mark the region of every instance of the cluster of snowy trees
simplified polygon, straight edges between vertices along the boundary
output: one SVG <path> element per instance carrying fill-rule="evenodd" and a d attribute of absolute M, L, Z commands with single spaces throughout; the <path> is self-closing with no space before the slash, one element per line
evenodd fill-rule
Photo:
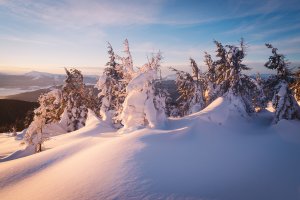
<path fill-rule="evenodd" d="M 116 128 L 134 128 L 146 126 L 153 127 L 163 124 L 165 117 L 165 100 L 166 96 L 163 90 L 156 87 L 158 80 L 158 73 L 160 69 L 161 53 L 159 52 L 151 57 L 146 64 L 136 69 L 133 66 L 133 62 L 127 38 L 124 43 L 124 56 L 120 56 L 114 53 L 112 46 L 109 43 L 108 52 L 110 59 L 102 75 L 96 85 L 100 92 L 98 96 L 100 100 L 100 116 L 102 120 L 107 122 Z"/>
<path fill-rule="evenodd" d="M 97 110 L 97 100 L 93 96 L 91 92 L 85 85 L 83 81 L 83 77 L 80 71 L 76 69 L 65 69 L 67 77 L 66 76 L 65 82 L 61 89 L 55 89 L 47 93 L 40 96 L 38 100 L 40 106 L 34 111 L 34 118 L 32 122 L 29 126 L 24 137 L 25 140 L 29 148 L 37 152 L 41 151 L 43 149 L 41 147 L 43 142 L 49 138 L 49 136 L 46 130 L 51 124 L 56 123 L 60 124 L 63 129 L 67 132 L 70 132 L 78 129 L 84 126 L 87 116 L 88 109 L 95 111 Z"/>
<path fill-rule="evenodd" d="M 68 132 L 74 131 L 84 126 L 89 112 L 96 114 L 102 121 L 116 128 L 131 129 L 135 129 L 141 127 L 154 127 L 163 126 L 166 118 L 166 103 L 167 93 L 162 87 L 156 87 L 161 84 L 158 76 L 160 69 L 160 65 L 162 58 L 161 53 L 153 54 L 144 65 L 138 68 L 133 68 L 133 62 L 127 38 L 124 43 L 124 56 L 116 55 L 112 47 L 109 43 L 108 45 L 109 62 L 107 62 L 106 67 L 95 86 L 100 91 L 96 97 L 92 91 L 85 86 L 82 73 L 76 69 L 66 70 L 66 79 L 64 84 L 61 89 L 57 89 L 42 95 L 39 99 L 40 107 L 36 109 L 34 119 L 26 131 L 25 140 L 29 147 L 36 152 L 41 151 L 43 142 L 49 138 L 46 129 L 54 123 L 58 124 Z"/>
<path fill-rule="evenodd" d="M 278 53 L 276 48 L 269 44 L 266 44 L 266 47 L 272 49 L 272 54 L 269 59 L 265 64 L 265 68 L 277 70 L 276 74 L 263 81 L 259 74 L 254 78 L 242 73 L 245 70 L 251 70 L 247 66 L 242 63 L 245 56 L 245 45 L 242 38 L 239 46 L 229 45 L 223 46 L 219 41 L 214 41 L 216 48 L 215 61 L 210 54 L 205 53 L 204 62 L 208 70 L 204 73 L 202 73 L 193 59 L 191 59 L 192 74 L 174 69 L 177 74 L 176 82 L 180 96 L 177 100 L 178 104 L 175 111 L 169 112 L 176 116 L 184 116 L 200 110 L 209 104 L 218 97 L 223 97 L 230 101 L 230 103 L 242 113 L 248 115 L 266 108 L 268 102 L 271 101 L 275 111 L 273 123 L 276 123 L 282 119 L 300 119 L 300 109 L 297 100 L 300 101 L 300 82 L 299 78 L 300 74 L 300 69 L 292 74 L 284 55 Z"/>
<path fill-rule="evenodd" d="M 61 89 L 56 89 L 40 96 L 39 101 L 40 107 L 36 109 L 34 119 L 28 128 L 25 137 L 28 147 L 37 152 L 41 151 L 43 142 L 49 138 L 45 129 L 53 123 L 59 124 L 67 133 L 76 130 L 84 126 L 89 112 L 93 113 L 100 118 L 102 122 L 108 124 L 116 129 L 129 130 L 145 127 L 155 128 L 163 126 L 168 116 L 180 117 L 200 111 L 220 96 L 230 101 L 232 105 L 242 113 L 247 115 L 265 108 L 268 101 L 272 101 L 273 107 L 275 108 L 274 123 L 282 119 L 300 119 L 300 110 L 295 98 L 300 98 L 300 71 L 292 73 L 284 56 L 278 53 L 276 48 L 269 44 L 265 45 L 273 51 L 264 67 L 277 70 L 277 74 L 264 81 L 259 74 L 254 78 L 246 75 L 242 72 L 249 69 L 243 62 L 245 55 L 245 45 L 242 39 L 239 46 L 225 45 L 215 40 L 216 49 L 213 61 L 211 54 L 205 53 L 204 62 L 207 67 L 207 72 L 201 72 L 195 60 L 190 58 L 192 74 L 172 68 L 171 69 L 177 73 L 176 84 L 179 97 L 176 101 L 176 105 L 170 105 L 170 97 L 167 90 L 163 87 L 162 80 L 159 75 L 162 57 L 160 52 L 151 56 L 143 66 L 135 68 L 127 38 L 124 42 L 123 56 L 115 53 L 112 46 L 108 42 L 108 51 L 109 59 L 103 72 L 95 86 L 99 91 L 97 96 L 92 90 L 85 86 L 81 72 L 76 69 L 66 69 L 66 80 Z"/>
<path fill-rule="evenodd" d="M 245 47 L 244 42 L 242 39 L 239 46 L 228 45 L 224 46 L 220 42 L 214 41 L 216 48 L 216 54 L 215 56 L 216 60 L 213 60 L 211 55 L 205 52 L 204 62 L 208 69 L 206 73 L 202 73 L 193 59 L 191 59 L 192 75 L 186 72 L 175 70 L 177 74 L 176 82 L 180 96 L 178 99 L 178 107 L 180 115 L 181 116 L 199 111 L 208 105 L 218 97 L 225 97 L 236 107 L 247 114 L 254 112 L 255 108 L 262 106 L 264 98 L 260 98 L 264 96 L 263 90 L 259 86 L 260 84 L 254 79 L 242 73 L 244 69 L 245 71 L 250 69 L 242 63 L 245 56 Z"/>

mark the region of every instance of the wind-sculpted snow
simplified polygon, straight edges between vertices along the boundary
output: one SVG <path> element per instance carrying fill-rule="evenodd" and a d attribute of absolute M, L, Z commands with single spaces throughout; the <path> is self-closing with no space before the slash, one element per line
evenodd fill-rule
<path fill-rule="evenodd" d="M 154 129 L 146 128 L 121 134 L 98 121 L 92 116 L 88 117 L 86 127 L 70 133 L 54 137 L 44 143 L 47 150 L 30 156 L 0 163 L 0 195 L 1 199 L 98 199 L 183 199 L 258 200 L 280 200 L 285 199 L 294 200 L 299 199 L 300 179 L 300 140 L 299 133 L 300 121 L 282 120 L 276 125 L 272 124 L 272 114 L 268 111 L 263 111 L 255 116 L 242 117 L 239 112 L 230 105 L 230 101 L 223 98 L 219 98 L 202 111 L 183 118 L 176 118 L 168 120 L 164 129 Z"/>

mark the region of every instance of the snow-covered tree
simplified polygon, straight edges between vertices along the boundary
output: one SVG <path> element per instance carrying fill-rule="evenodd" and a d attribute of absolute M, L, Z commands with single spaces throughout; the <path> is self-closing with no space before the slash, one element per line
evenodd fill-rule
<path fill-rule="evenodd" d="M 214 41 L 215 44 L 217 49 L 216 50 L 216 55 L 217 60 L 213 62 L 215 67 L 216 75 L 216 83 L 219 87 L 217 91 L 216 92 L 216 96 L 219 97 L 224 95 L 228 90 L 229 86 L 228 80 L 229 72 L 229 68 L 230 70 L 229 64 L 227 60 L 227 54 L 228 54 L 224 46 L 220 42 L 216 41 Z"/>
<path fill-rule="evenodd" d="M 205 75 L 205 86 L 206 84 L 205 91 L 205 99 L 206 105 L 208 105 L 217 98 L 217 92 L 219 89 L 217 83 L 216 85 L 217 77 L 215 65 L 211 57 L 211 55 L 206 52 L 205 53 L 205 57 L 204 62 L 205 64 L 208 68 L 207 72 L 203 75 Z"/>
<path fill-rule="evenodd" d="M 200 76 L 200 71 L 196 63 L 193 59 L 190 59 L 192 70 L 192 75 L 186 72 L 181 71 L 171 68 L 172 70 L 176 72 L 177 76 L 176 81 L 177 89 L 179 93 L 179 98 L 177 99 L 178 105 L 178 110 L 180 114 L 180 116 L 183 116 L 191 114 L 195 112 L 197 112 L 204 108 L 205 104 L 203 96 L 203 84 L 201 80 L 202 80 Z"/>
<path fill-rule="evenodd" d="M 107 66 L 104 70 L 103 75 L 99 79 L 95 87 L 101 92 L 98 94 L 101 104 L 100 111 L 100 115 L 103 120 L 116 125 L 118 121 L 114 121 L 118 111 L 122 110 L 121 107 L 124 101 L 125 97 L 124 95 L 125 91 L 125 85 L 123 80 L 123 76 L 124 72 L 123 72 L 121 67 L 116 61 L 116 56 L 111 45 L 108 42 L 108 52 L 110 60 L 106 65 Z"/>
<path fill-rule="evenodd" d="M 125 129 L 131 129 L 148 126 L 149 127 L 154 127 L 159 126 L 163 124 L 166 118 L 165 111 L 165 97 L 161 90 L 155 90 L 155 83 L 157 78 L 161 60 L 162 58 L 160 53 L 159 53 L 150 59 L 148 63 L 141 67 L 137 74 L 129 83 L 126 89 L 128 95 L 127 95 L 123 105 L 123 110 L 121 116 L 122 122 Z"/>
<path fill-rule="evenodd" d="M 300 101 L 300 67 L 293 75 L 294 80 L 292 84 L 291 85 L 291 89 L 293 92 L 294 96 L 299 103 Z"/>
<path fill-rule="evenodd" d="M 135 74 L 135 72 L 133 68 L 133 62 L 129 46 L 129 43 L 127 39 L 125 39 L 124 44 L 124 50 L 125 56 L 123 57 L 124 56 L 115 55 L 115 57 L 116 59 L 121 61 L 120 67 L 122 70 L 123 74 L 123 78 L 127 85 L 130 81 L 131 81 Z"/>
<path fill-rule="evenodd" d="M 266 107 L 267 103 L 267 98 L 264 91 L 264 82 L 262 78 L 261 77 L 260 73 L 257 73 L 256 77 L 255 79 L 251 79 L 252 81 L 255 85 L 256 86 L 253 91 L 254 95 L 253 96 L 253 102 L 255 109 L 255 111 L 259 112 L 260 111 Z"/>
<path fill-rule="evenodd" d="M 128 94 L 126 89 L 130 81 L 137 75 L 133 67 L 133 62 L 129 46 L 129 42 L 126 38 L 123 44 L 124 44 L 124 51 L 125 56 L 120 56 L 116 54 L 114 54 L 115 61 L 116 60 L 120 62 L 117 66 L 118 70 L 117 70 L 121 78 L 118 83 L 118 88 L 119 86 L 118 93 L 118 102 L 119 100 L 118 106 L 115 111 L 114 114 L 113 120 L 115 127 L 120 128 L 121 128 L 122 124 L 122 119 L 121 115 L 123 111 L 123 104 Z"/>
<path fill-rule="evenodd" d="M 275 85 L 274 89 L 274 93 L 272 101 L 273 106 L 275 109 L 275 114 L 273 122 L 276 123 L 282 119 L 287 119 L 287 120 L 296 118 L 300 119 L 300 108 L 288 86 L 292 79 L 292 74 L 288 66 L 290 64 L 286 60 L 284 55 L 277 52 L 278 49 L 273 47 L 271 44 L 266 44 L 266 47 L 272 49 L 272 54 L 269 59 L 264 65 L 269 69 L 273 69 L 278 71 L 275 77 L 271 77 L 271 81 L 273 85 Z"/>
<path fill-rule="evenodd" d="M 63 104 L 64 108 L 64 112 L 61 119 L 66 127 L 67 131 L 70 132 L 76 130 L 77 130 L 85 125 L 87 114 L 88 111 L 86 94 L 87 94 L 85 85 L 83 81 L 83 77 L 80 71 L 74 68 L 69 70 L 65 69 L 67 76 L 67 77 L 63 86 L 62 90 Z"/>
<path fill-rule="evenodd" d="M 215 41 L 216 47 L 216 56 L 218 60 L 214 62 L 216 68 L 217 76 L 216 82 L 219 86 L 217 93 L 217 96 L 223 96 L 230 100 L 234 102 L 240 102 L 235 106 L 249 113 L 254 112 L 253 99 L 253 89 L 256 89 L 256 86 L 253 82 L 250 77 L 242 73 L 243 70 L 250 70 L 247 66 L 242 63 L 245 56 L 245 45 L 243 39 L 242 39 L 239 47 L 232 45 L 226 45 L 225 47 L 219 42 Z"/>
<path fill-rule="evenodd" d="M 38 101 L 40 105 L 37 109 L 34 110 L 34 118 L 32 122 L 29 126 L 24 137 L 26 142 L 27 143 L 29 148 L 32 148 L 35 152 L 39 152 L 42 151 L 42 145 L 44 141 L 48 139 L 48 135 L 44 132 L 44 128 L 45 128 L 47 124 L 49 124 L 53 122 L 58 122 L 62 113 L 62 103 L 61 105 L 62 94 L 60 90 L 56 89 L 49 92 L 50 93 L 43 94 L 39 97 Z"/>

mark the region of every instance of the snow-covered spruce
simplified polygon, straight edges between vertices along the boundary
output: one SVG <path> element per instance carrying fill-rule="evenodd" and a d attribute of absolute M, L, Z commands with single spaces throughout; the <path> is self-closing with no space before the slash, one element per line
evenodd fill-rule
<path fill-rule="evenodd" d="M 42 145 L 44 141 L 48 139 L 48 135 L 47 134 L 44 130 L 49 124 L 54 122 L 58 122 L 62 113 L 62 103 L 61 105 L 62 94 L 60 90 L 56 89 L 44 94 L 43 94 L 39 97 L 38 101 L 40 105 L 37 109 L 34 110 L 34 118 L 32 122 L 29 126 L 24 137 L 24 139 L 27 144 L 27 148 L 34 152 L 38 152 L 42 151 Z"/>
<path fill-rule="evenodd" d="M 278 48 L 274 48 L 271 44 L 266 44 L 266 47 L 272 49 L 272 54 L 269 59 L 265 64 L 265 68 L 277 70 L 277 75 L 269 78 L 268 85 L 276 87 L 272 88 L 268 88 L 272 91 L 274 91 L 273 94 L 272 104 L 275 109 L 275 113 L 273 123 L 276 123 L 281 120 L 284 119 L 290 120 L 295 118 L 300 119 L 300 108 L 288 86 L 292 79 L 292 74 L 288 66 L 289 63 L 285 60 L 285 55 L 277 53 Z"/>
<path fill-rule="evenodd" d="M 155 82 L 158 76 L 158 71 L 160 66 L 160 62 L 162 58 L 160 52 L 158 54 L 152 57 L 148 63 L 141 67 L 137 74 L 129 83 L 126 89 L 128 95 L 127 95 L 123 105 L 123 110 L 121 116 L 122 121 L 125 130 L 138 128 L 143 127 L 152 127 L 150 128 L 161 126 L 164 124 L 166 118 L 165 111 L 165 97 L 163 93 L 159 90 L 156 91 L 155 86 Z"/>
<path fill-rule="evenodd" d="M 64 108 L 64 112 L 62 116 L 61 123 L 65 126 L 67 131 L 70 132 L 76 130 L 77 130 L 85 125 L 85 121 L 87 116 L 88 109 L 87 104 L 87 96 L 86 96 L 88 93 L 83 82 L 83 77 L 80 71 L 74 68 L 69 70 L 65 69 L 67 76 L 65 83 L 62 89 L 63 104 Z"/>
<path fill-rule="evenodd" d="M 207 67 L 208 67 L 207 72 L 204 73 L 205 81 L 205 86 L 206 84 L 205 90 L 204 97 L 206 105 L 208 105 L 217 98 L 217 91 L 219 90 L 219 86 L 216 84 L 217 78 L 216 70 L 215 65 L 211 57 L 211 55 L 206 52 L 205 53 L 205 57 L 204 62 Z"/>
<path fill-rule="evenodd" d="M 121 61 L 120 67 L 121 67 L 123 73 L 123 77 L 124 81 L 128 84 L 131 81 L 135 74 L 135 72 L 133 68 L 133 62 L 130 50 L 129 43 L 127 39 L 125 39 L 124 44 L 124 50 L 125 56 L 123 56 L 115 55 L 115 58 L 120 61 Z"/>
<path fill-rule="evenodd" d="M 116 56 L 110 43 L 108 43 L 108 52 L 110 60 L 106 65 L 107 66 L 104 70 L 103 75 L 99 79 L 95 86 L 100 91 L 98 95 L 100 102 L 100 115 L 102 120 L 112 125 L 118 125 L 117 120 L 113 120 L 118 117 L 117 115 L 119 110 L 123 110 L 121 108 L 125 98 L 125 85 L 123 79 L 123 74 L 124 74 L 122 66 L 116 62 Z"/>
<path fill-rule="evenodd" d="M 178 113 L 181 117 L 182 116 L 188 115 L 199 111 L 204 108 L 205 104 L 205 102 L 203 96 L 203 83 L 200 76 L 200 71 L 195 61 L 191 58 L 190 60 L 192 69 L 192 75 L 187 72 L 177 70 L 173 68 L 170 68 L 177 73 L 176 81 L 177 89 L 180 96 L 177 100 L 178 104 Z"/>
<path fill-rule="evenodd" d="M 247 114 L 254 112 L 254 107 L 253 102 L 258 90 L 256 84 L 254 84 L 252 79 L 246 75 L 241 73 L 244 70 L 249 70 L 249 68 L 245 65 L 242 62 L 245 56 L 245 47 L 243 39 L 242 39 L 239 47 L 232 45 L 227 45 L 224 47 L 220 42 L 216 41 L 215 42 L 217 48 L 216 53 L 216 57 L 219 59 L 214 62 L 216 69 L 217 79 L 216 77 L 216 82 L 219 86 L 217 93 L 216 91 L 217 96 L 221 96 L 230 97 L 229 99 L 233 100 L 235 96 L 242 105 L 240 108 L 244 108 Z"/>
<path fill-rule="evenodd" d="M 268 104 L 267 98 L 265 94 L 264 87 L 264 81 L 261 77 L 260 73 L 257 73 L 256 78 L 254 79 L 250 79 L 255 85 L 256 86 L 253 92 L 254 92 L 255 98 L 253 98 L 253 102 L 255 109 L 256 112 L 258 112 L 267 107 L 267 102 Z"/>
<path fill-rule="evenodd" d="M 291 89 L 293 92 L 295 98 L 299 103 L 300 101 L 300 68 L 298 68 L 298 70 L 293 74 L 293 78 L 294 80 L 292 84 L 291 85 Z"/>

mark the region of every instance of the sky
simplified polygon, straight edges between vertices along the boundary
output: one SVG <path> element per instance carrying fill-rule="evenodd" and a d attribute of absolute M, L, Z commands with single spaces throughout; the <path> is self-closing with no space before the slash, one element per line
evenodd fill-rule
<path fill-rule="evenodd" d="M 184 70 L 189 71 L 189 57 L 194 58 L 202 70 L 206 70 L 203 62 L 204 52 L 206 51 L 214 55 L 214 45 L 213 40 L 217 40 L 225 44 L 237 44 L 242 36 L 245 40 L 247 45 L 247 54 L 245 63 L 252 68 L 252 72 L 270 73 L 263 66 L 271 52 L 263 44 L 270 43 L 279 49 L 279 53 L 284 53 L 293 66 L 300 66 L 300 0 L 261 0 L 241 1 L 235 0 L 197 1 L 187 0 L 183 1 L 175 0 L 41 0 L 0 0 L 0 73 L 24 73 L 32 70 L 55 73 L 64 73 L 63 67 L 76 67 L 86 74 L 100 75 L 108 59 L 107 50 L 107 42 L 111 43 L 116 53 L 122 55 L 123 47 L 123 41 L 128 38 L 135 66 L 140 66 L 147 62 L 147 57 L 160 50 L 163 55 L 163 73 L 168 75 L 170 66 Z"/>

